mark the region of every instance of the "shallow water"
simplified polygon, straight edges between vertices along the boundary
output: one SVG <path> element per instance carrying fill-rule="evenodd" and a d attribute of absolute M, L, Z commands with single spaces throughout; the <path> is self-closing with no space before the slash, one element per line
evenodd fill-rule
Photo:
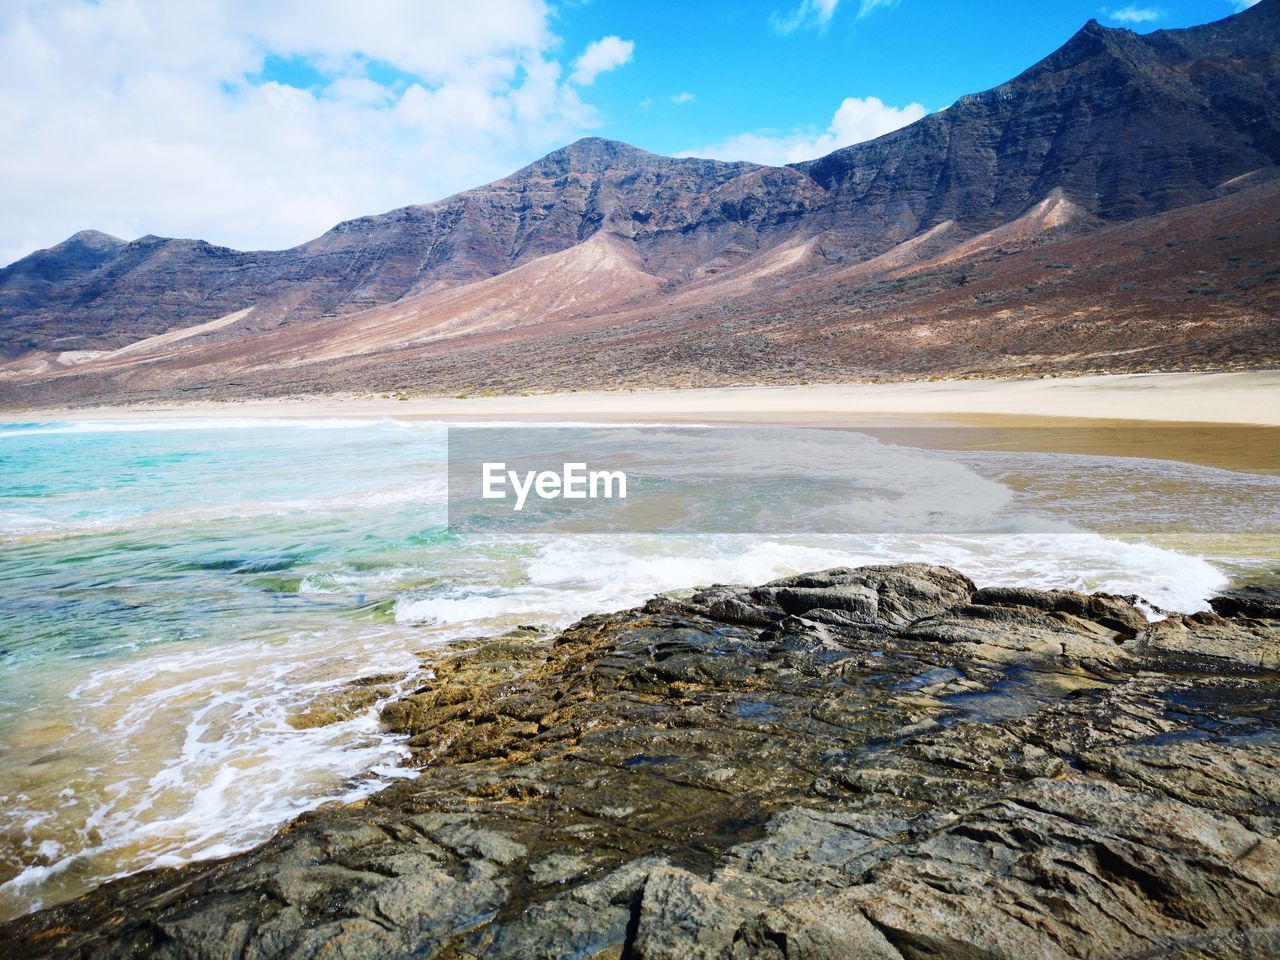
<path fill-rule="evenodd" d="M 531 535 L 519 526 L 466 536 L 445 528 L 445 429 L 437 423 L 223 420 L 0 426 L 0 915 L 10 916 L 75 894 L 113 875 L 234 851 L 260 841 L 296 813 L 327 800 L 353 800 L 408 772 L 398 765 L 405 750 L 377 726 L 377 705 L 349 721 L 301 730 L 289 723 L 313 699 L 354 678 L 376 674 L 408 675 L 435 643 L 524 624 L 564 625 L 586 612 L 622 608 L 661 591 L 714 582 L 757 582 L 804 569 L 913 559 L 952 564 L 980 582 L 1138 593 L 1165 610 L 1198 610 L 1232 572 L 1267 567 L 1276 528 L 1280 479 L 1151 461 L 1036 454 L 921 453 L 866 442 L 840 472 L 860 471 L 870 493 L 857 510 L 887 517 L 954 514 L 957 489 L 998 517 L 998 536 L 885 532 L 854 535 Z"/>

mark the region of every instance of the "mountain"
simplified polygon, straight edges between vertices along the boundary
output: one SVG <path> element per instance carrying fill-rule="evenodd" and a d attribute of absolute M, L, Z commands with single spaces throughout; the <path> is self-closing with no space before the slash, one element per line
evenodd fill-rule
<path fill-rule="evenodd" d="M 546 156 L 503 180 L 435 202 L 344 222 L 313 241 L 285 251 L 242 252 L 197 241 L 145 237 L 128 244 L 88 231 L 0 270 L 0 327 L 5 355 L 13 357 L 30 350 L 94 350 L 122 346 L 142 337 L 252 307 L 242 324 L 251 331 L 353 311 L 427 291 L 449 288 L 489 277 L 582 242 L 604 228 L 629 238 L 655 270 L 679 280 L 692 263 L 747 256 L 796 226 L 809 209 L 823 200 L 823 191 L 801 172 L 740 163 L 660 157 L 621 143 L 589 137 Z"/>
<path fill-rule="evenodd" d="M 876 140 L 787 167 L 663 157 L 598 137 L 580 140 L 499 181 L 439 201 L 348 221 L 309 243 L 284 251 L 241 252 L 196 241 L 145 237 L 130 243 L 89 230 L 0 270 L 0 397 L 10 403 L 66 399 L 376 389 L 499 389 L 897 375 L 1255 365 L 1280 362 L 1277 172 L 1280 162 L 1280 0 L 1266 0 L 1216 24 L 1142 35 L 1089 22 L 1059 50 L 1013 79 Z"/>
<path fill-rule="evenodd" d="M 986 229 L 1011 220 L 1056 190 L 1090 213 L 1112 221 L 1152 214 L 1204 199 L 1217 186 L 1241 173 L 1274 165 L 1280 157 L 1280 11 L 1273 2 L 1213 25 L 1141 36 L 1125 29 L 1109 29 L 1092 20 L 1058 51 L 1009 82 L 983 93 L 966 96 L 950 107 L 892 134 L 796 166 L 830 193 L 824 213 L 834 227 L 843 228 L 859 250 L 874 242 L 876 229 L 888 227 L 909 235 L 946 219 Z"/>

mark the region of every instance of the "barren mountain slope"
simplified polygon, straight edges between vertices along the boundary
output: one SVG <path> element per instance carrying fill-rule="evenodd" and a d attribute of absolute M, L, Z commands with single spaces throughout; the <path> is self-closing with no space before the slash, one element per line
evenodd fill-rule
<path fill-rule="evenodd" d="M 95 361 L 37 377 L 0 379 L 0 402 L 29 404 L 151 399 L 182 395 L 213 398 L 346 391 L 424 390 L 434 393 L 701 385 L 934 375 L 989 375 L 1259 367 L 1280 365 L 1280 180 L 1273 179 L 1185 209 L 1086 232 L 1063 227 L 1002 245 L 973 244 L 969 257 L 882 257 L 880 269 L 858 276 L 767 270 L 767 264 L 787 258 L 783 251 L 763 261 L 764 271 L 731 271 L 675 296 L 616 301 L 606 310 L 539 318 L 533 328 L 492 326 L 299 364 L 290 328 L 114 367 Z M 358 328 L 368 316 L 325 322 Z M 534 263 L 512 274 L 535 276 Z"/>
<path fill-rule="evenodd" d="M 505 273 L 451 289 L 430 291 L 347 316 L 283 326 L 251 336 L 224 336 L 229 326 L 244 319 L 244 311 L 194 327 L 151 337 L 110 352 L 80 352 L 70 363 L 46 364 L 47 374 L 81 377 L 109 374 L 140 367 L 163 367 L 175 360 L 183 370 L 206 365 L 223 372 L 271 369 L 407 348 L 425 343 L 500 331 L 518 337 L 536 326 L 567 318 L 586 318 L 597 325 L 608 323 L 612 312 L 653 297 L 664 281 L 644 271 L 634 250 L 614 235 L 601 232 L 578 245 L 536 259 Z M 171 349 L 181 340 L 181 351 Z"/>
<path fill-rule="evenodd" d="M 555 152 L 504 179 L 436 202 L 342 223 L 315 240 L 285 251 L 240 252 L 197 241 L 147 237 L 128 243 L 89 231 L 0 270 L 0 356 L 15 357 L 33 349 L 49 352 L 113 348 L 181 326 L 204 322 L 252 306 L 252 310 L 229 336 L 360 310 L 434 289 L 443 289 L 489 277 L 584 241 L 606 226 L 631 240 L 651 271 L 680 279 L 710 260 L 735 263 L 784 239 L 801 226 L 805 212 L 823 200 L 824 192 L 799 171 L 736 163 L 662 157 L 619 143 L 589 137 Z"/>

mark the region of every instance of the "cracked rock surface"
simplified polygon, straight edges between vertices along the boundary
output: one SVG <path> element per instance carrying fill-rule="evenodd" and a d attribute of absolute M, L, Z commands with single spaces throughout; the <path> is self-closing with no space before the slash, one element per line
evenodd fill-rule
<path fill-rule="evenodd" d="M 140 874 L 0 927 L 0 954 L 25 957 L 358 958 L 372 957 L 615 958 L 1258 958 L 1280 956 L 1280 623 L 1274 598 L 1252 595 L 1205 613 L 1149 624 L 1132 598 L 1020 589 L 978 589 L 955 570 L 918 564 L 823 571 L 751 588 L 720 586 L 616 614 L 588 617 L 555 637 L 516 635 L 458 644 L 430 664 L 435 676 L 384 709 L 385 723 L 406 734 L 422 773 L 358 804 L 307 814 L 256 849 L 226 859 Z"/>

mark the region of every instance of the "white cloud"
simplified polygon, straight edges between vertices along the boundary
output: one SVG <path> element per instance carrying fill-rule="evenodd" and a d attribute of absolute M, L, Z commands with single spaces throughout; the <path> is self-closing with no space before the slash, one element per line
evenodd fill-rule
<path fill-rule="evenodd" d="M 1240 12 L 1253 6 L 1260 1 L 1258 0 L 1227 0 L 1236 12 Z"/>
<path fill-rule="evenodd" d="M 1106 11 L 1106 16 L 1113 21 L 1124 23 L 1139 24 L 1156 20 L 1160 18 L 1160 12 L 1154 8 L 1142 7 L 1132 4 L 1123 8 Z"/>
<path fill-rule="evenodd" d="M 584 86 L 592 84 L 599 74 L 610 71 L 625 64 L 631 60 L 634 49 L 634 42 L 611 35 L 590 43 L 582 54 L 574 61 L 571 82 Z"/>
<path fill-rule="evenodd" d="M 694 94 L 688 91 L 684 91 L 670 97 L 670 102 L 674 104 L 681 105 L 695 101 L 696 98 Z"/>
<path fill-rule="evenodd" d="M 839 0 L 802 0 L 798 7 L 785 14 L 775 11 L 771 16 L 770 21 L 775 30 L 783 34 L 789 34 L 803 27 L 815 27 L 823 30 L 833 17 Z"/>
<path fill-rule="evenodd" d="M 563 75 L 543 0 L 481 0 L 465 5 L 395 0 L 282 0 L 268 5 L 252 0 L 63 0 L 14 0 L 0 5 L 0 252 L 3 263 L 90 226 L 131 239 L 143 233 L 196 237 L 243 248 L 282 247 L 314 237 L 342 218 L 435 199 L 495 178 L 599 125 L 597 115 Z M 277 67 L 281 62 L 304 67 L 310 80 L 297 86 Z"/>
<path fill-rule="evenodd" d="M 920 119 L 928 112 L 920 103 L 912 103 L 900 108 L 886 105 L 879 98 L 872 96 L 864 98 L 849 97 L 843 101 L 824 132 L 816 134 L 812 131 L 796 130 L 789 133 L 753 132 L 735 136 L 716 144 L 685 152 L 680 155 L 729 160 L 750 160 L 761 164 L 779 165 L 817 158 L 839 148 L 875 138 Z"/>

